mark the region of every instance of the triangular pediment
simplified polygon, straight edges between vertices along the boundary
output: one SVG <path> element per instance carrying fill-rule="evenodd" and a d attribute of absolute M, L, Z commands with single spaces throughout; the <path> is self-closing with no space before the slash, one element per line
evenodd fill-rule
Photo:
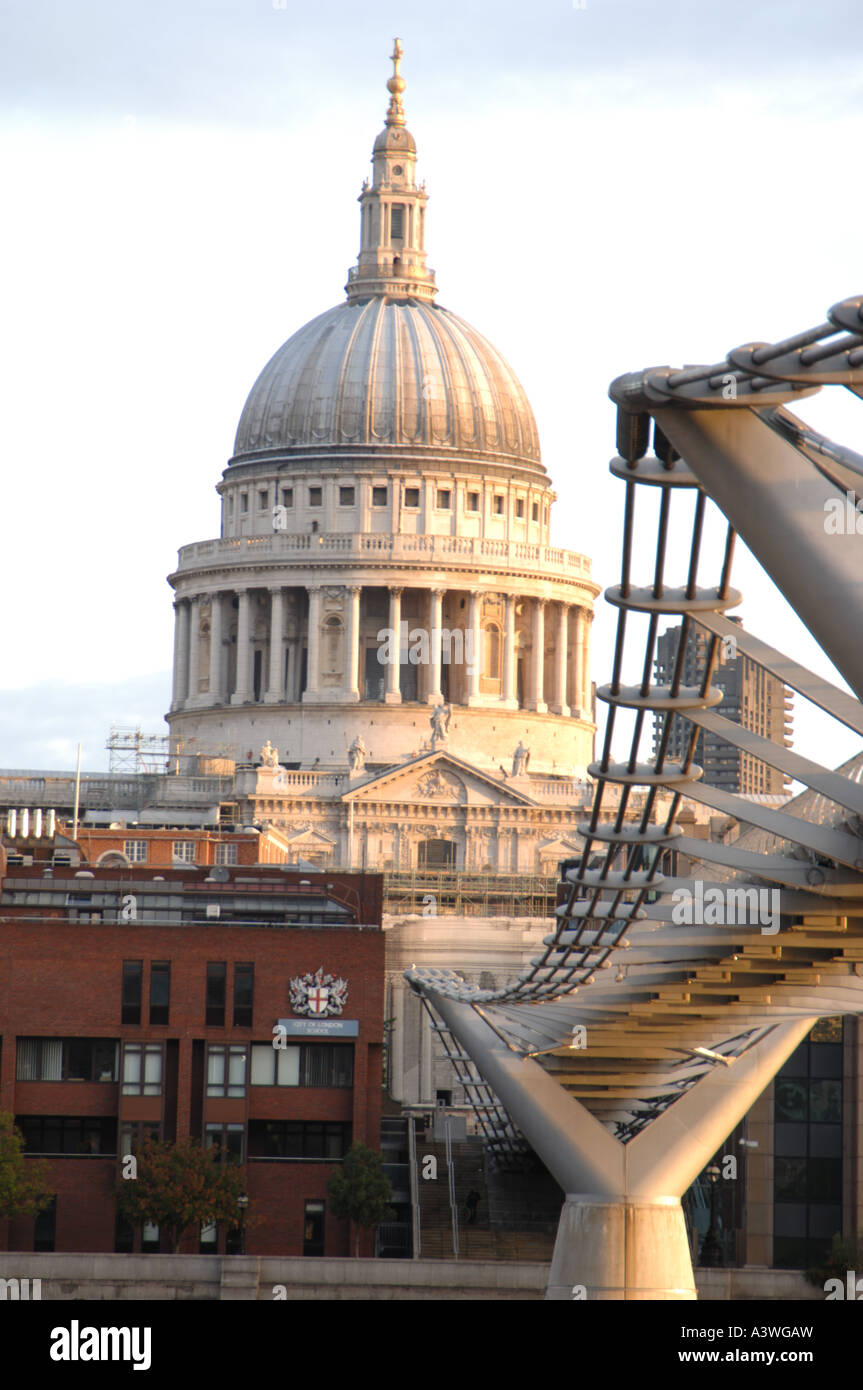
<path fill-rule="evenodd" d="M 496 777 L 443 750 L 436 750 L 390 768 L 344 793 L 341 800 L 355 802 L 388 800 L 441 805 L 506 805 L 533 806 L 537 803 L 522 791 L 517 791 L 501 777 Z"/>
<path fill-rule="evenodd" d="M 337 841 L 321 832 L 308 826 L 300 826 L 291 834 L 286 834 L 284 837 L 288 845 L 293 849 L 305 848 L 312 849 L 318 848 L 323 849 L 333 849 Z"/>
<path fill-rule="evenodd" d="M 548 838 L 537 844 L 537 853 L 543 857 L 557 855 L 561 857 L 569 857 L 582 852 L 584 843 L 576 836 L 557 835 Z"/>

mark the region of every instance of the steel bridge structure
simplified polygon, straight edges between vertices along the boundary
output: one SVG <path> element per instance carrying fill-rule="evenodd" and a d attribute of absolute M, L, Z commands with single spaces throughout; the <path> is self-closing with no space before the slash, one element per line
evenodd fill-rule
<path fill-rule="evenodd" d="M 540 956 L 502 989 L 476 989 L 451 972 L 414 968 L 405 976 L 437 1017 L 465 1074 L 471 1063 L 478 1116 L 495 1151 L 504 1158 L 528 1141 L 566 1192 L 548 1290 L 549 1299 L 692 1299 L 697 1296 L 680 1198 L 820 1016 L 863 1013 L 863 753 L 834 771 L 729 721 L 716 711 L 723 694 L 711 681 L 724 642 L 863 738 L 863 456 L 808 427 L 789 407 L 823 387 L 840 385 L 863 397 L 863 296 L 834 305 L 824 322 L 781 342 L 747 344 L 709 367 L 652 369 L 619 377 L 609 389 L 617 408 L 617 454 L 609 466 L 624 488 L 620 582 L 604 595 L 616 611 L 617 631 L 611 679 L 596 692 L 609 709 L 601 755 L 590 771 L 597 787 L 590 817 L 579 825 L 584 851 L 561 867 L 567 893 Z M 818 643 L 852 693 L 825 681 L 725 616 L 742 600 L 731 582 L 736 535 L 740 536 Z M 700 729 L 711 731 L 806 788 L 780 809 L 704 784 L 693 757 Z M 732 845 L 687 837 L 675 824 L 682 798 L 691 798 L 746 827 Z M 681 625 L 676 663 L 669 685 L 652 684 L 657 639 L 664 624 Z M 695 624 L 707 634 L 699 679 L 683 685 L 684 655 Z M 710 508 L 719 510 L 725 543 L 711 573 L 704 533 Z M 698 878 L 663 877 L 670 849 L 699 862 Z M 685 532 L 690 549 L 681 573 L 668 574 L 669 537 Z M 635 556 L 652 530 L 652 574 L 634 576 Z M 668 759 L 674 721 L 684 721 L 686 756 Z M 647 790 L 640 819 L 626 823 L 626 809 L 637 788 Z M 645 756 L 653 715 L 662 720 L 655 751 Z M 669 809 L 657 810 L 659 789 L 673 793 Z"/>

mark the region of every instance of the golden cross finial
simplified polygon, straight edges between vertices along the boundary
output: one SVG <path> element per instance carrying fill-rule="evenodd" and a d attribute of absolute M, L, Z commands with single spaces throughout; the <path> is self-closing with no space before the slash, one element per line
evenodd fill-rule
<path fill-rule="evenodd" d="M 390 56 L 393 63 L 393 74 L 386 83 L 391 96 L 386 119 L 387 125 L 398 124 L 403 125 L 405 120 L 401 97 L 406 87 L 406 83 L 400 72 L 400 64 L 404 50 L 399 38 L 395 38 L 393 52 Z"/>

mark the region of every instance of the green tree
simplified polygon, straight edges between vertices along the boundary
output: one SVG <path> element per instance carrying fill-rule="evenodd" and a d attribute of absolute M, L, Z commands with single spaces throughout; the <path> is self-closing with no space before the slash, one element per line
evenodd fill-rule
<path fill-rule="evenodd" d="M 7 1112 L 0 1112 L 0 1221 L 17 1217 L 34 1217 L 49 1204 L 54 1194 L 46 1185 L 48 1174 L 47 1164 L 42 1160 L 33 1160 L 24 1156 L 24 1137 L 14 1124 L 14 1116 Z"/>
<path fill-rule="evenodd" d="M 383 1171 L 380 1155 L 359 1142 L 354 1142 L 340 1167 L 335 1170 L 329 1180 L 327 1189 L 331 1209 L 337 1217 L 348 1218 L 356 1224 L 355 1256 L 359 1254 L 361 1228 L 375 1228 L 390 1214 L 393 1191 L 390 1181 Z"/>
<path fill-rule="evenodd" d="M 118 1211 L 132 1225 L 154 1224 L 167 1234 L 173 1252 L 177 1253 L 183 1236 L 188 1229 L 216 1222 L 235 1227 L 238 1222 L 238 1199 L 245 1190 L 245 1170 L 234 1163 L 219 1161 L 219 1151 L 213 1148 L 202 1149 L 198 1141 L 186 1138 L 176 1143 L 147 1140 L 133 1149 L 137 1176 L 119 1179 L 115 1189 Z"/>

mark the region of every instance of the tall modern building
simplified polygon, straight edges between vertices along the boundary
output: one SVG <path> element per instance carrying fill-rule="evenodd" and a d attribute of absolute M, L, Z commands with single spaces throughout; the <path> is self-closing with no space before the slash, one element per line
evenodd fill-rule
<path fill-rule="evenodd" d="M 791 747 L 792 697 L 786 686 L 742 653 L 737 653 L 730 641 L 720 643 L 717 663 L 711 683 L 723 691 L 723 700 L 717 712 L 745 729 L 786 747 Z M 703 779 L 706 784 L 741 794 L 790 796 L 790 781 L 782 774 L 711 731 L 701 729 L 698 734 L 694 761 L 703 768 Z M 657 641 L 655 671 L 657 684 L 670 684 L 673 677 L 681 631 L 680 625 L 667 629 Z M 696 685 L 704 665 L 709 636 L 703 629 L 691 627 L 684 660 L 682 683 Z M 669 740 L 668 756 L 677 760 L 684 756 L 691 733 L 691 724 L 678 718 L 674 721 Z M 658 747 L 664 724 L 664 716 L 656 716 L 653 748 Z"/>
<path fill-rule="evenodd" d="M 308 825 L 307 854 L 322 860 L 407 868 L 427 863 L 456 868 L 535 869 L 572 851 L 574 829 L 573 782 L 584 779 L 595 731 L 588 659 L 595 586 L 588 557 L 548 543 L 554 493 L 541 457 L 534 415 L 516 374 L 485 337 L 436 300 L 435 276 L 426 263 L 426 190 L 416 179 L 416 143 L 406 125 L 398 40 L 384 128 L 373 143 L 372 174 L 360 194 L 360 250 L 342 301 L 295 332 L 260 373 L 242 411 L 231 459 L 217 487 L 222 503 L 221 535 L 182 547 L 172 576 L 176 620 L 171 735 L 176 754 L 219 771 L 236 764 L 239 792 L 272 824 Z M 256 781 L 259 750 L 266 744 L 274 775 Z"/>

